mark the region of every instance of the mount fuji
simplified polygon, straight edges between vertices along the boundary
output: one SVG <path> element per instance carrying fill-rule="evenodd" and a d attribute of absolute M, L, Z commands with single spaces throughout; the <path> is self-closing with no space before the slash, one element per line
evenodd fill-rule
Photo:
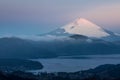
<path fill-rule="evenodd" d="M 120 34 L 112 32 L 102 28 L 102 27 L 99 26 L 83 18 L 79 18 L 70 23 L 66 25 L 55 30 L 45 34 L 43 35 L 58 36 L 75 36 L 73 35 L 77 36 L 75 35 L 82 37 L 80 36 L 84 36 L 90 38 L 94 38 L 101 39 L 109 41 L 119 41 L 120 39 Z"/>
<path fill-rule="evenodd" d="M 8 37 L 0 38 L 0 58 L 23 58 L 27 59 L 36 58 L 50 58 L 62 56 L 67 56 L 86 55 L 92 55 L 101 54 L 99 55 L 106 54 L 120 54 L 120 35 L 117 33 L 112 32 L 105 29 L 87 20 L 82 18 L 79 18 L 74 21 L 70 23 L 55 30 L 45 34 L 25 37 Z"/>

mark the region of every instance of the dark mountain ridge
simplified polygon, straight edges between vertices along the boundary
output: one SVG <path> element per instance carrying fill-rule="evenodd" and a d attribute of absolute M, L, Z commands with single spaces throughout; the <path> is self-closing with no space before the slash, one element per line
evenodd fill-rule
<path fill-rule="evenodd" d="M 11 37 L 12 38 L 1 38 L 0 41 L 0 58 L 28 58 L 26 59 L 35 58 L 51 58 L 59 56 L 65 56 L 69 55 L 67 56 L 74 55 L 82 55 L 99 54 L 119 54 L 120 52 L 120 44 L 116 44 L 120 42 L 110 42 L 99 39 L 89 39 L 88 37 L 75 35 L 76 36 L 71 36 L 71 39 L 67 40 L 60 40 L 44 41 L 35 41 L 23 39 Z"/>

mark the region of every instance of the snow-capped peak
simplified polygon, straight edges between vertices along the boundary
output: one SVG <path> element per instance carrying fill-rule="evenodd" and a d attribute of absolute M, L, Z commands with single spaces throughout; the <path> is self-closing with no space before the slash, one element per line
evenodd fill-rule
<path fill-rule="evenodd" d="M 63 30 L 64 28 L 65 32 L 65 33 L 72 34 L 85 35 L 83 36 L 93 37 L 97 38 L 106 37 L 110 35 L 109 33 L 105 32 L 105 30 L 93 23 L 83 18 L 79 18 L 77 19 L 71 23 L 67 25 L 62 27 Z"/>

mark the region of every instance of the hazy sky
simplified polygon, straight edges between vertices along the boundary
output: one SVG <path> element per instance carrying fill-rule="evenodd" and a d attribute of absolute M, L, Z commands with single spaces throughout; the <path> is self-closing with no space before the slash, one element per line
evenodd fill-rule
<path fill-rule="evenodd" d="M 0 35 L 18 35 L 35 34 L 39 34 L 48 32 L 64 25 L 74 20 L 79 17 L 85 18 L 93 22 L 102 27 L 112 31 L 120 33 L 120 0 L 0 0 Z"/>

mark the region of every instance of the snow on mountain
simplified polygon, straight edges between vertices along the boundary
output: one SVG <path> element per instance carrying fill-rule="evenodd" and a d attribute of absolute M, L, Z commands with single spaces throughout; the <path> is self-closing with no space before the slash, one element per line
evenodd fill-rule
<path fill-rule="evenodd" d="M 101 39 L 107 41 L 119 41 L 120 39 L 120 34 L 112 32 L 108 30 L 104 29 L 101 27 L 83 18 L 79 18 L 70 23 L 62 27 L 55 29 L 55 30 L 45 34 L 40 35 L 43 36 L 47 36 L 45 35 L 49 36 L 53 36 L 62 37 L 60 36 L 68 37 L 72 36 L 72 39 L 74 35 L 76 39 L 76 35 L 78 40 L 79 39 L 82 37 L 78 38 L 78 35 L 83 36 L 85 36 L 91 39 L 96 38 Z"/>
<path fill-rule="evenodd" d="M 109 36 L 110 34 L 104 31 L 105 30 L 95 24 L 83 18 L 78 18 L 78 19 L 71 23 L 65 26 L 64 26 L 60 28 L 65 30 L 65 33 L 72 34 L 76 34 L 83 35 L 88 37 L 92 37 L 99 38 Z"/>

